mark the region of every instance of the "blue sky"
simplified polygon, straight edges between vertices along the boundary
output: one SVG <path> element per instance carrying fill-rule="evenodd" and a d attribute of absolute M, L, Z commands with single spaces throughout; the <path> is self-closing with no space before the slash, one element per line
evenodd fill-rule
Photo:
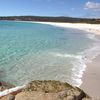
<path fill-rule="evenodd" d="M 100 19 L 100 0 L 0 0 L 0 16 L 14 16 L 27 15 L 44 16 L 62 16 L 79 17 L 99 17 Z"/>

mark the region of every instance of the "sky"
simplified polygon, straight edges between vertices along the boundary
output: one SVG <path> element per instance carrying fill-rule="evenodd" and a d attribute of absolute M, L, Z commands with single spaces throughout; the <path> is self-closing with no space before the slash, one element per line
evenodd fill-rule
<path fill-rule="evenodd" d="M 0 16 L 20 16 L 25 15 L 42 16 L 59 16 L 76 17 L 87 17 L 92 18 L 99 17 L 100 19 L 100 0 L 0 0 Z"/>

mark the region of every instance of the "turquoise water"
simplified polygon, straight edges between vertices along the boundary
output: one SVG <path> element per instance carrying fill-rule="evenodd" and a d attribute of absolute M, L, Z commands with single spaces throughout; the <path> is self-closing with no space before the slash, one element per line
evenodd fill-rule
<path fill-rule="evenodd" d="M 91 38 L 91 34 L 85 34 L 85 32 L 78 30 L 61 28 L 49 25 L 34 23 L 18 22 L 4 21 L 0 21 L 0 80 L 1 80 L 12 83 L 16 85 L 21 85 L 26 83 L 32 80 L 36 80 L 40 79 L 44 80 L 45 79 L 49 79 L 65 81 L 69 82 L 69 83 L 74 85 L 78 85 L 81 83 L 81 79 L 80 79 L 85 68 L 85 64 L 84 59 L 90 57 L 91 53 L 98 49 L 97 48 L 92 50 L 91 48 L 95 48 L 95 45 L 98 46 L 98 42 L 95 38 Z M 87 56 L 89 57 L 84 57 Z"/>

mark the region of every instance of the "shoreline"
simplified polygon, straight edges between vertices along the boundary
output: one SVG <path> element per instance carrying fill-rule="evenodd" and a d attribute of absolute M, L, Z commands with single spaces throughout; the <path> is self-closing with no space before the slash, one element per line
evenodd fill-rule
<path fill-rule="evenodd" d="M 64 28 L 68 28 L 79 29 L 79 30 L 91 33 L 91 34 L 100 35 L 100 24 L 95 24 L 81 23 L 70 23 L 56 22 L 46 22 L 32 21 L 14 21 L 17 22 L 22 22 L 33 23 L 37 23 L 50 25 Z M 7 19 L 7 21 L 8 21 L 8 20 Z"/>
<path fill-rule="evenodd" d="M 82 83 L 79 87 L 83 90 L 93 98 L 93 100 L 100 100 L 100 85 L 99 87 L 100 81 L 100 76 L 99 78 L 100 74 L 100 71 L 97 69 L 99 69 L 100 61 L 99 63 L 100 59 L 100 55 L 97 55 L 93 60 L 92 58 L 92 62 L 87 62 L 86 65 L 85 71 L 83 71 L 83 74 L 81 79 L 82 81 Z M 99 25 L 93 24 L 85 24 L 75 23 L 77 24 L 71 23 L 60 23 L 44 22 L 36 22 L 38 23 L 51 25 L 59 27 L 68 28 L 72 28 L 81 30 L 87 32 L 91 34 L 95 34 L 93 35 L 98 36 L 100 35 L 100 23 Z"/>
<path fill-rule="evenodd" d="M 82 23 L 84 24 L 80 23 L 63 23 L 49 22 L 41 22 L 27 21 L 15 21 L 18 22 L 22 22 L 35 23 L 46 24 L 55 26 L 59 27 L 68 28 L 78 29 L 83 31 L 88 32 L 95 35 L 100 35 L 100 24 L 86 24 Z M 88 78 L 90 77 L 86 77 L 90 74 L 91 74 L 91 68 L 90 68 L 92 64 L 94 64 L 95 58 L 92 63 L 87 63 L 86 66 L 87 64 L 86 70 L 85 70 L 81 79 L 82 79 L 83 83 L 80 87 L 81 89 L 86 90 L 84 91 L 88 93 L 86 94 L 90 94 L 91 91 L 89 90 L 90 88 L 89 87 L 85 89 L 85 84 L 87 87 L 87 82 L 90 86 L 90 84 L 89 80 L 91 80 L 91 82 L 94 80 L 90 79 Z M 96 91 L 99 93 L 98 89 L 99 89 L 98 87 L 97 90 L 96 89 L 95 91 L 95 87 L 93 87 L 94 90 L 91 90 L 95 92 Z M 91 67 L 95 68 L 95 66 L 93 66 Z M 96 75 L 98 74 L 94 75 L 98 77 L 100 77 Z M 98 84 L 97 81 L 96 83 Z M 90 96 L 92 96 L 91 94 Z M 100 81 L 99 82 L 100 84 Z"/>
<path fill-rule="evenodd" d="M 94 24 L 80 23 L 66 23 L 52 22 L 38 22 L 32 21 L 30 22 L 35 23 L 46 24 L 51 25 L 59 27 L 68 28 L 78 29 L 83 31 L 91 33 L 91 34 L 100 35 L 100 24 Z M 26 20 L 25 22 L 27 22 Z"/>

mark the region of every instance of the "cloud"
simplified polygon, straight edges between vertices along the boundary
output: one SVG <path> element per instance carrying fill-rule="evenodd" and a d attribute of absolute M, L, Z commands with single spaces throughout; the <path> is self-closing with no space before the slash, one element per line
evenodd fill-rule
<path fill-rule="evenodd" d="M 76 8 L 71 8 L 72 11 L 76 10 L 74 9 Z"/>
<path fill-rule="evenodd" d="M 100 11 L 100 3 L 90 2 L 86 2 L 85 7 L 83 8 L 90 10 L 96 11 Z"/>

